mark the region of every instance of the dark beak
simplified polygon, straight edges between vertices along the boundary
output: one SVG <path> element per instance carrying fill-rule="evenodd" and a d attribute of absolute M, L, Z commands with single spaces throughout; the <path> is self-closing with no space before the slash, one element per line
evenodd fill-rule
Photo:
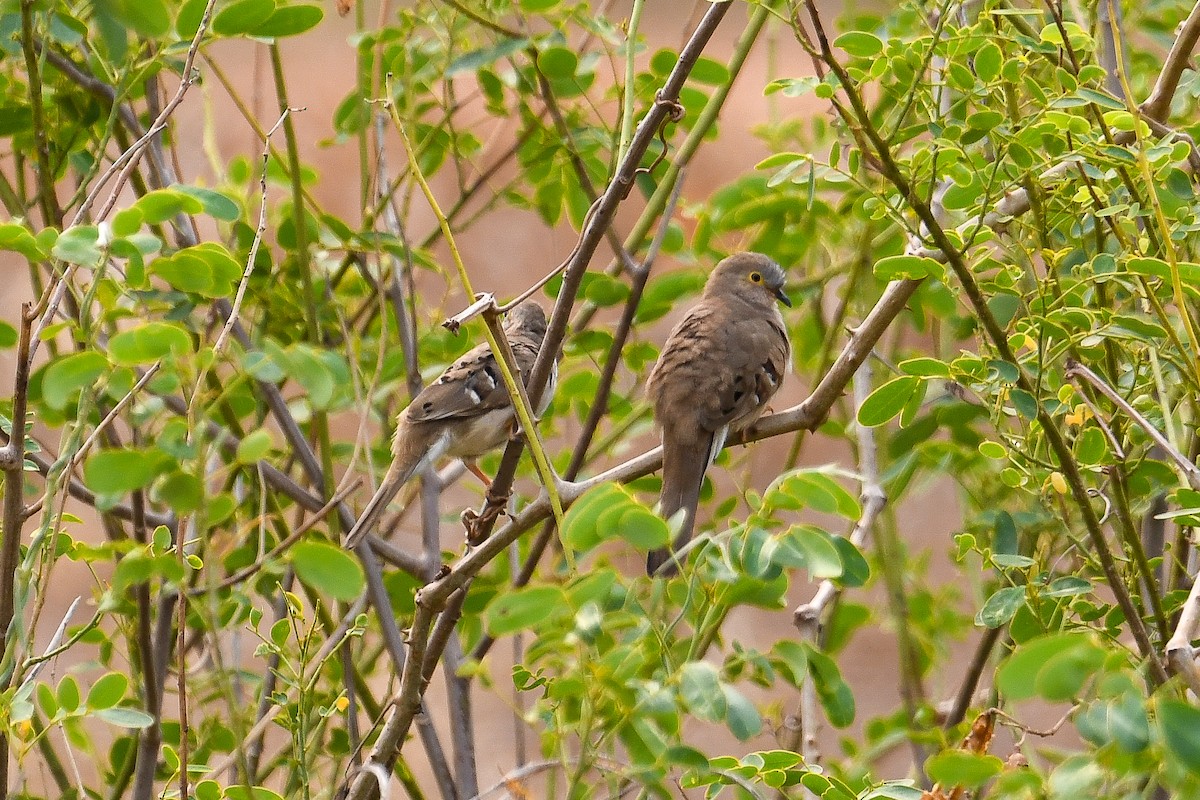
<path fill-rule="evenodd" d="M 789 308 L 792 307 L 792 303 L 789 297 L 784 291 L 782 287 L 778 287 L 774 292 L 775 297 L 782 303 Z"/>

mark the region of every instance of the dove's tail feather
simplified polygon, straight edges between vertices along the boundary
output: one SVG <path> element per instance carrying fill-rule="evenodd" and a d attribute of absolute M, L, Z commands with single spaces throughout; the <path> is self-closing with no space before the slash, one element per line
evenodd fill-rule
<path fill-rule="evenodd" d="M 352 549 L 357 546 L 363 538 L 374 530 L 391 500 L 416 472 L 442 455 L 447 444 L 443 441 L 434 442 L 432 447 L 419 446 L 423 443 L 408 441 L 403 423 L 398 429 L 393 448 L 394 454 L 392 461 L 379 486 L 345 540 L 345 548 Z"/>
<path fill-rule="evenodd" d="M 377 490 L 370 500 L 352 529 L 346 536 L 345 545 L 348 549 L 352 549 L 358 545 L 363 538 L 375 528 L 388 505 L 404 484 L 410 479 L 418 464 L 414 463 L 398 470 L 399 463 L 393 461 Z"/>
<path fill-rule="evenodd" d="M 669 521 L 679 510 L 684 510 L 682 524 L 671 549 L 663 548 L 649 552 L 647 563 L 647 574 L 653 577 L 669 577 L 678 571 L 678 563 L 672 555 L 689 542 L 692 535 L 700 492 L 705 472 L 724 442 L 723 431 L 716 434 L 709 434 L 706 441 L 697 442 L 697 446 L 680 448 L 688 452 L 664 452 L 663 479 L 660 500 L 660 514 Z"/>

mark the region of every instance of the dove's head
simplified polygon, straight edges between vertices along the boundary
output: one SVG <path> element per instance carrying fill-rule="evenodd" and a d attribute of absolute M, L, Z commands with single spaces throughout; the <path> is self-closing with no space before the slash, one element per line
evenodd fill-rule
<path fill-rule="evenodd" d="M 791 301 L 783 290 L 786 277 L 781 267 L 771 259 L 759 253 L 741 252 L 730 256 L 719 262 L 709 277 L 704 292 L 706 296 L 720 295 L 728 297 L 738 297 L 755 306 L 772 306 L 776 300 L 790 307 Z"/>
<path fill-rule="evenodd" d="M 520 330 L 527 331 L 532 335 L 539 338 L 543 338 L 547 329 L 547 319 L 544 309 L 535 302 L 526 301 L 509 311 L 505 324 L 505 328 L 510 331 Z"/>

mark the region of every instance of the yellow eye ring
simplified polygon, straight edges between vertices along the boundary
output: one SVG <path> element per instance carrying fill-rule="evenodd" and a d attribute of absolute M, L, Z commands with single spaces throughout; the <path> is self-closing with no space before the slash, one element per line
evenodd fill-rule
<path fill-rule="evenodd" d="M 750 280 L 755 283 L 761 283 L 763 279 L 761 273 L 757 272 L 752 272 L 749 276 Z"/>

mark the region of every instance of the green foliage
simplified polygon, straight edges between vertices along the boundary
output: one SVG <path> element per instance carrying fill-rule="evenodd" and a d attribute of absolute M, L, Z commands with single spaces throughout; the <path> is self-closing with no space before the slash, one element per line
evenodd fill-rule
<path fill-rule="evenodd" d="M 345 550 L 323 542 L 309 541 L 297 545 L 291 549 L 291 559 L 299 579 L 323 596 L 338 600 L 349 601 L 355 599 L 363 590 L 364 578 L 361 566 Z"/>
<path fill-rule="evenodd" d="M 671 796 L 919 799 L 923 789 L 903 774 L 998 798 L 1117 798 L 1200 794 L 1200 710 L 1162 656 L 1189 591 L 1200 496 L 1184 463 L 1200 452 L 1200 201 L 1194 180 L 1198 73 L 1184 70 L 1160 108 L 1148 103 L 1187 5 L 1123 6 L 1120 58 L 1109 52 L 1107 4 L 905 4 L 800 26 L 807 9 L 778 3 L 733 4 L 679 89 L 680 119 L 665 123 L 623 186 L 615 230 L 636 263 L 657 249 L 649 279 L 586 252 L 581 280 L 555 276 L 533 297 L 574 303 L 554 400 L 538 425 L 552 463 L 567 482 L 615 470 L 588 491 L 559 487 L 570 502 L 562 529 L 463 544 L 459 516 L 472 496 L 429 482 L 440 508 L 417 541 L 419 493 L 401 492 L 395 549 L 366 564 L 340 546 L 346 515 L 366 502 L 351 482 L 391 458 L 389 437 L 413 373 L 427 382 L 481 338 L 474 322 L 456 337 L 436 324 L 461 309 L 464 286 L 391 126 L 396 111 L 478 290 L 515 296 L 501 262 L 526 256 L 472 245 L 519 220 L 566 254 L 630 146 L 629 139 L 687 49 L 596 4 L 519 0 L 353 6 L 346 22 L 309 1 L 209 0 L 0 3 L 0 251 L 13 295 L 37 313 L 0 321 L 6 363 L 26 334 L 35 353 L 23 421 L 12 397 L 0 401 L 0 429 L 25 443 L 4 482 L 9 573 L 0 577 L 16 608 L 0 664 L 0 731 L 10 747 L 5 789 L 17 797 L 158 796 L 189 776 L 199 800 L 333 796 L 393 713 L 443 708 L 399 691 L 448 692 L 450 715 L 403 742 L 390 795 L 478 794 L 492 765 L 513 766 L 476 727 L 479 775 L 470 774 L 459 731 L 439 743 L 459 760 L 442 782 L 413 777 L 443 770 L 428 739 L 467 722 L 460 693 L 494 693 L 536 739 L 549 797 Z M 762 250 L 788 268 L 794 387 L 823 387 L 820 399 L 747 436 L 777 439 L 721 453 L 703 485 L 698 529 L 677 579 L 648 580 L 639 566 L 677 532 L 654 508 L 659 483 L 636 458 L 653 440 L 642 387 L 666 329 L 699 294 L 711 263 L 735 249 Z M 358 169 L 332 173 L 294 124 L 311 88 L 291 70 L 321 36 L 347 42 L 355 67 L 328 76 L 341 100 L 302 126 Z M 521 462 L 512 513 L 491 535 L 542 522 L 534 471 Z M 236 52 L 271 62 L 254 91 L 293 108 L 285 118 L 244 92 Z M 722 161 L 714 187 L 690 172 L 671 219 L 658 219 L 691 158 Z M 69 615 L 50 644 L 43 637 L 61 595 L 84 596 L 91 620 Z M 761 86 L 741 65 L 765 29 L 773 42 Z M 975 715 L 1020 732 L 972 740 Z M 62 766 L 68 747 L 96 764 L 78 780 Z M 285 748 L 260 759 L 264 714 Z M 431 606 L 446 564 L 459 591 Z M 396 646 L 421 654 L 400 682 Z M 843 363 L 868 359 L 851 394 Z M 970 701 L 950 719 L 938 692 Z M 1047 709 L 1067 735 L 1044 737 Z"/>

